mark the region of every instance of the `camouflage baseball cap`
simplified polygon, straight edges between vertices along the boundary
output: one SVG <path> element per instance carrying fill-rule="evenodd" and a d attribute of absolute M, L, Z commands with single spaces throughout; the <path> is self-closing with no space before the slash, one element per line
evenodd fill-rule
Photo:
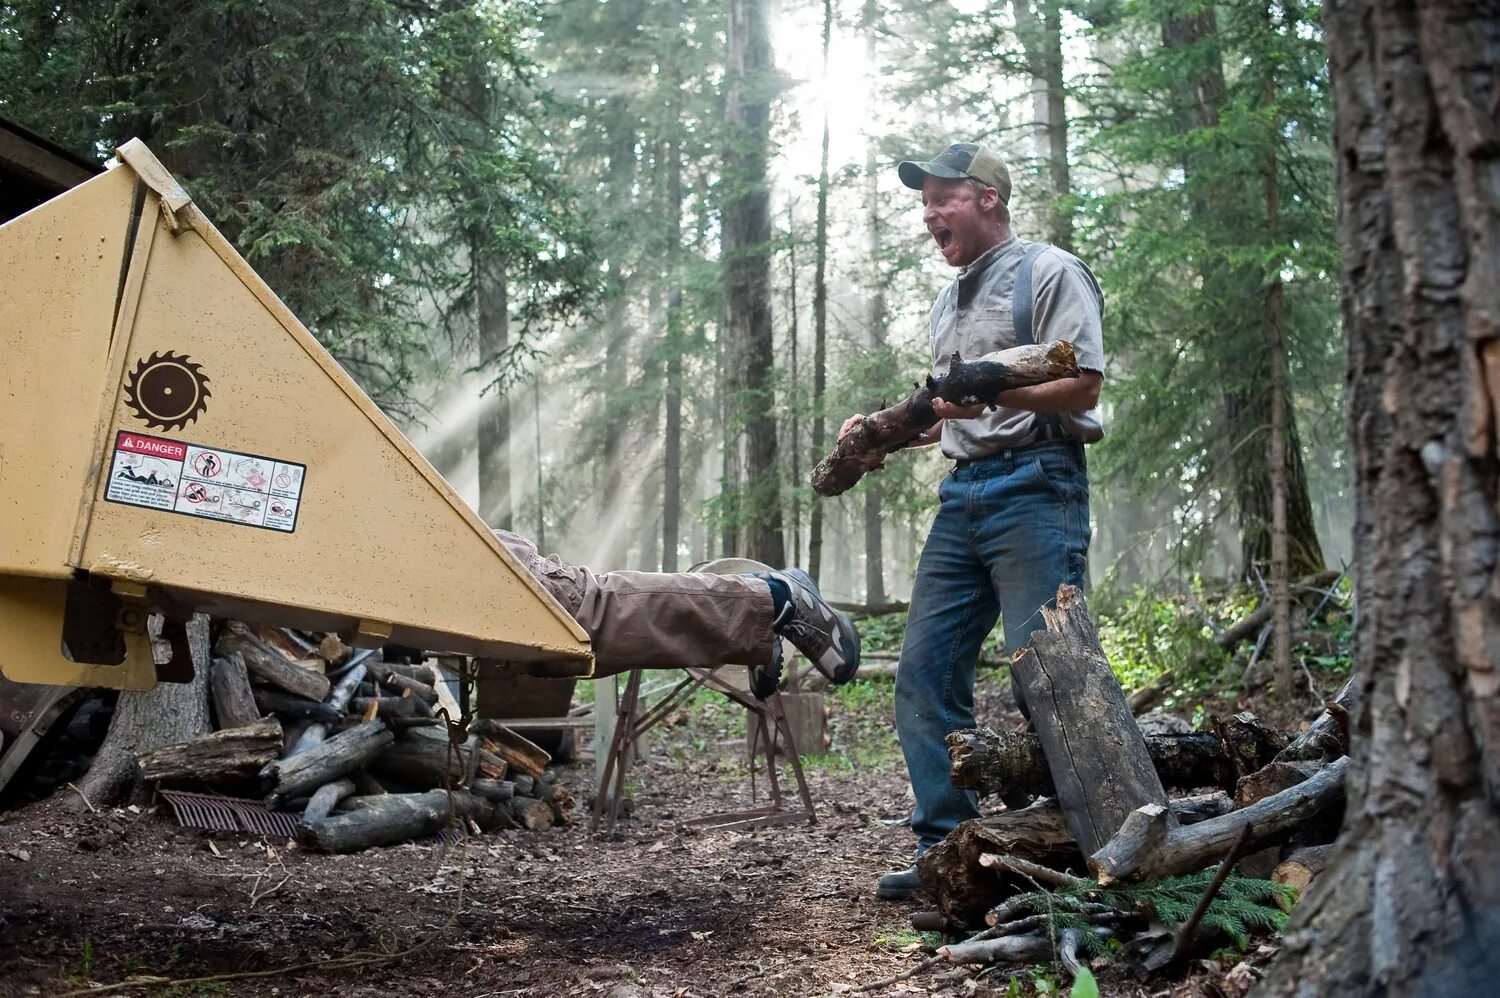
<path fill-rule="evenodd" d="M 898 166 L 898 172 L 903 185 L 916 190 L 922 189 L 925 176 L 953 179 L 971 178 L 997 190 L 1001 203 L 1008 204 L 1012 186 L 1009 173 L 1000 156 L 986 145 L 972 143 L 958 143 L 951 146 L 930 161 L 924 162 L 903 161 Z"/>

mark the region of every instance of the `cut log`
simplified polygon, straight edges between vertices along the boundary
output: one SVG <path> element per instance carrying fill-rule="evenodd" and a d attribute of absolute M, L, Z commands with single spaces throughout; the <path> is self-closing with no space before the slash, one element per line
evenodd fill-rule
<path fill-rule="evenodd" d="M 1289 885 L 1303 893 L 1316 877 L 1326 868 L 1333 853 L 1334 844 L 1326 844 L 1297 849 L 1280 864 L 1276 868 L 1271 878 L 1275 882 Z"/>
<path fill-rule="evenodd" d="M 380 679 L 380 684 L 387 689 L 398 694 L 406 693 L 426 704 L 436 703 L 437 693 L 434 687 L 428 684 L 404 675 L 396 673 L 391 673 Z"/>
<path fill-rule="evenodd" d="M 984 853 L 999 853 L 1061 870 L 1081 868 L 1085 860 L 1068 829 L 1063 813 L 1055 801 L 1043 798 L 1026 808 L 963 822 L 954 832 L 922 855 L 917 865 L 923 886 L 934 894 L 940 910 L 947 916 L 965 925 L 982 925 L 985 914 L 1018 889 L 1031 889 L 1021 878 L 1000 878 L 980 864 Z M 1170 806 L 1180 823 L 1189 824 L 1228 813 L 1232 805 L 1229 796 L 1221 792 L 1173 800 Z"/>
<path fill-rule="evenodd" d="M 554 813 L 551 805 L 538 799 L 517 797 L 512 802 L 512 809 L 517 819 L 528 831 L 540 831 L 550 828 L 554 823 Z"/>
<path fill-rule="evenodd" d="M 344 778 L 324 785 L 314 793 L 303 813 L 302 823 L 315 823 L 328 817 L 338 803 L 356 792 L 356 785 L 352 779 Z"/>
<path fill-rule="evenodd" d="M 1330 761 L 1347 754 L 1349 742 L 1349 714 L 1357 708 L 1359 696 L 1353 680 L 1347 680 L 1334 699 L 1326 705 L 1325 709 L 1311 724 L 1307 730 L 1302 733 L 1275 758 L 1279 762 L 1308 761 Z"/>
<path fill-rule="evenodd" d="M 301 754 L 272 762 L 262 770 L 262 776 L 274 782 L 274 789 L 266 798 L 266 806 L 273 809 L 292 797 L 308 794 L 320 787 L 362 768 L 394 742 L 394 736 L 380 721 L 372 721 L 342 732 Z"/>
<path fill-rule="evenodd" d="M 331 724 L 339 721 L 343 716 L 343 712 L 321 701 L 315 701 L 276 690 L 257 687 L 253 689 L 253 698 L 259 709 L 267 713 L 275 713 L 285 719 L 299 719 Z"/>
<path fill-rule="evenodd" d="M 509 766 L 506 761 L 483 747 L 487 740 L 482 740 L 479 755 L 479 763 L 477 771 L 479 775 L 492 780 L 504 780 L 509 774 Z"/>
<path fill-rule="evenodd" d="M 471 791 L 493 802 L 507 801 L 513 799 L 515 795 L 515 784 L 508 781 L 479 778 L 472 781 Z"/>
<path fill-rule="evenodd" d="M 1008 732 L 982 728 L 957 731 L 947 736 L 954 785 L 975 790 L 981 797 L 996 794 L 1010 806 L 1024 806 L 1034 798 L 1056 794 L 1039 737 L 1035 734 Z M 1207 731 L 1180 735 L 1149 735 L 1145 738 L 1147 751 L 1164 786 L 1185 789 L 1219 786 L 1229 791 L 1235 787 L 1237 771 L 1219 735 Z M 1275 753 L 1271 751 L 1251 761 L 1251 769 L 1269 764 Z"/>
<path fill-rule="evenodd" d="M 1046 963 L 1052 961 L 1054 948 L 1051 940 L 1041 935 L 1019 935 L 996 938 L 980 938 L 944 945 L 938 949 L 938 955 L 951 963 L 966 964 L 986 964 L 1002 962 L 1035 964 Z"/>
<path fill-rule="evenodd" d="M 282 747 L 281 724 L 274 718 L 265 718 L 249 725 L 222 730 L 189 741 L 160 747 L 138 756 L 143 778 L 158 783 L 188 780 L 214 784 L 234 783 L 253 777 L 268 763 L 278 757 Z"/>
<path fill-rule="evenodd" d="M 416 710 L 416 701 L 413 697 L 383 696 L 381 697 L 354 697 L 349 704 L 349 713 L 367 719 L 382 718 L 405 718 L 415 716 Z"/>
<path fill-rule="evenodd" d="M 1117 832 L 1127 816 L 1140 807 L 1156 803 L 1169 821 L 1168 798 L 1125 697 L 1101 649 L 1081 590 L 1066 584 L 1059 588 L 1054 606 L 1041 609 L 1047 628 L 1034 633 L 1027 648 L 1012 663 L 1012 673 L 1022 690 L 1072 835 L 1086 854 L 1092 854 Z"/>
<path fill-rule="evenodd" d="M 311 701 L 321 702 L 327 698 L 331 685 L 326 675 L 303 667 L 263 642 L 242 625 L 231 621 L 220 636 L 216 648 L 219 655 L 225 657 L 235 653 L 239 654 L 250 673 L 265 682 L 287 692 Z"/>
<path fill-rule="evenodd" d="M 901 402 L 864 417 L 862 422 L 837 442 L 833 451 L 816 466 L 809 480 L 815 492 L 826 497 L 838 496 L 852 488 L 866 472 L 882 467 L 886 455 L 906 447 L 939 420 L 931 404 L 937 397 L 956 404 L 991 403 L 1005 390 L 1080 376 L 1072 345 L 1065 340 L 1044 344 L 1032 344 L 988 354 L 973 361 L 964 361 L 955 353 L 944 376 L 930 377 Z"/>
<path fill-rule="evenodd" d="M 327 633 L 321 639 L 318 646 L 318 655 L 331 665 L 342 663 L 348 656 L 351 650 L 336 633 Z"/>
<path fill-rule="evenodd" d="M 274 650 L 290 661 L 304 660 L 316 654 L 316 646 L 292 631 L 257 623 L 248 623 L 240 625 L 245 631 L 261 643 Z"/>
<path fill-rule="evenodd" d="M 236 728 L 255 724 L 261 717 L 261 711 L 255 701 L 243 660 L 236 653 L 228 656 L 213 658 L 210 685 L 215 717 L 220 729 Z"/>
<path fill-rule="evenodd" d="M 351 698 L 365 675 L 365 666 L 357 665 L 344 674 L 332 688 L 324 704 L 338 711 L 341 717 L 347 709 Z M 287 754 L 295 755 L 325 741 L 329 733 L 330 724 L 326 722 L 316 722 L 308 727 L 293 744 Z"/>
<path fill-rule="evenodd" d="M 526 774 L 534 778 L 540 778 L 551 759 L 550 755 L 534 743 L 512 730 L 490 718 L 478 718 L 470 726 L 470 731 L 485 738 L 482 748 L 506 762 L 511 771 Z"/>
<path fill-rule="evenodd" d="M 1197 871 L 1223 858 L 1248 824 L 1252 830 L 1246 847 L 1252 849 L 1267 845 L 1322 812 L 1343 802 L 1347 757 L 1329 764 L 1308 780 L 1243 809 L 1192 826 L 1176 827 L 1160 805 L 1148 805 L 1133 812 L 1115 837 L 1089 858 L 1089 864 L 1102 885 L 1118 880 L 1147 880 Z"/>
<path fill-rule="evenodd" d="M 375 775 L 408 787 L 427 789 L 462 786 L 473 769 L 477 744 L 455 746 L 445 737 L 429 737 L 422 733 L 413 732 L 403 736 L 371 763 L 370 768 Z"/>
<path fill-rule="evenodd" d="M 1305 781 L 1317 773 L 1321 767 L 1317 763 L 1305 762 L 1272 763 L 1241 778 L 1238 782 L 1235 793 L 1235 808 L 1244 808 Z"/>
<path fill-rule="evenodd" d="M 433 665 L 384 662 L 385 661 L 367 663 L 373 677 L 381 681 L 391 676 L 403 676 L 433 687 L 439 682 L 440 677 Z"/>
<path fill-rule="evenodd" d="M 434 790 L 419 794 L 389 794 L 371 798 L 352 798 L 343 802 L 351 809 L 316 822 L 304 822 L 299 826 L 298 839 L 304 844 L 327 852 L 348 853 L 376 846 L 391 845 L 433 835 L 447 825 L 450 819 L 474 819 L 483 823 L 490 820 L 492 807 L 481 798 L 461 791 Z"/>

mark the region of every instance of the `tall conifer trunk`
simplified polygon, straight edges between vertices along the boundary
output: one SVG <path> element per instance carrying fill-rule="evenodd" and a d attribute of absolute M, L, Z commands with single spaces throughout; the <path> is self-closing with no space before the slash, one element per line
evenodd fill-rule
<path fill-rule="evenodd" d="M 775 88 L 766 0 L 730 0 L 725 88 L 726 139 L 722 247 L 725 299 L 725 334 L 736 391 L 734 412 L 744 429 L 743 475 L 738 493 L 739 514 L 746 532 L 746 555 L 777 567 L 785 564 L 776 417 L 773 390 L 775 362 L 770 292 L 770 252 L 771 218 L 767 171 L 769 148 L 770 102 Z"/>
<path fill-rule="evenodd" d="M 830 131 L 828 101 L 825 97 L 816 212 L 815 237 L 813 397 L 813 424 L 811 445 L 814 454 L 821 456 L 825 452 L 826 428 L 826 369 L 827 363 L 826 340 L 827 298 L 826 275 L 827 258 Z M 821 581 L 825 503 L 814 502 L 811 507 L 809 532 L 808 572 L 815 581 Z M 829 83 L 829 55 L 832 20 L 832 0 L 824 0 L 824 14 L 822 44 L 822 79 L 826 96 Z"/>
<path fill-rule="evenodd" d="M 1012 5 L 1018 36 L 1024 51 L 1032 89 L 1034 132 L 1037 154 L 1044 162 L 1049 202 L 1045 215 L 1046 241 L 1072 252 L 1073 247 L 1070 167 L 1068 155 L 1068 128 L 1061 34 L 1061 14 L 1059 0 L 1013 0 Z"/>
<path fill-rule="evenodd" d="M 1500 26 L 1493 4 L 1373 0 L 1329 0 L 1323 7 L 1333 93 L 1343 269 L 1343 322 L 1348 344 L 1349 426 L 1355 473 L 1354 581 L 1360 614 L 1355 639 L 1355 677 L 1361 700 L 1350 716 L 1352 770 L 1344 830 L 1332 862 L 1295 909 L 1283 947 L 1258 993 L 1269 995 L 1474 995 L 1488 993 L 1500 971 L 1500 866 L 1494 855 L 1500 832 L 1500 612 L 1496 557 L 1500 472 L 1495 456 L 1500 394 L 1500 306 L 1495 294 L 1500 266 L 1500 221 L 1493 182 L 1500 169 L 1494 110 L 1500 100 Z"/>

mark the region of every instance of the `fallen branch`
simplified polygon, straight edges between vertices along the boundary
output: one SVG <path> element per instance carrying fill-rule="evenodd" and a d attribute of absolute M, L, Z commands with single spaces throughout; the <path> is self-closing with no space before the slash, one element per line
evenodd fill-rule
<path fill-rule="evenodd" d="M 1242 809 L 1191 826 L 1175 826 L 1165 808 L 1154 804 L 1143 806 L 1129 815 L 1117 834 L 1088 860 L 1102 886 L 1121 879 L 1146 880 L 1178 875 L 1202 869 L 1227 850 L 1246 826 L 1254 826 L 1247 849 L 1265 845 L 1342 800 L 1348 757 L 1333 762 L 1306 781 Z"/>
<path fill-rule="evenodd" d="M 980 856 L 980 865 L 987 868 L 1005 870 L 1041 883 L 1046 883 L 1056 887 L 1076 887 L 1086 883 L 1083 878 L 1018 858 L 994 853 L 987 853 Z"/>
<path fill-rule="evenodd" d="M 853 487 L 866 472 L 882 467 L 886 455 L 906 447 L 939 421 L 931 403 L 938 398 L 956 404 L 993 403 L 1003 391 L 1080 375 L 1072 345 L 1065 340 L 1046 344 L 1031 344 L 989 354 L 967 363 L 954 353 L 947 374 L 929 379 L 899 403 L 869 415 L 838 441 L 833 451 L 814 468 L 810 480 L 813 490 L 824 497 L 838 496 Z"/>

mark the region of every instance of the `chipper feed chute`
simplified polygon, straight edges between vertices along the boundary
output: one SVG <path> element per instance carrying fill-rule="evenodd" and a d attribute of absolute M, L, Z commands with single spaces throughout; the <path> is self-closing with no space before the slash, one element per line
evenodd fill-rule
<path fill-rule="evenodd" d="M 435 651 L 512 661 L 589 660 L 587 636 L 526 572 L 215 229 L 145 146 L 134 140 L 118 151 L 122 164 L 0 227 L 0 533 L 0 670 L 13 681 L 142 689 L 191 674 L 182 653 L 158 670 L 144 625 L 151 611 L 165 614 L 169 640 L 193 611 L 289 627 L 339 632 L 357 644 L 397 643 Z"/>

